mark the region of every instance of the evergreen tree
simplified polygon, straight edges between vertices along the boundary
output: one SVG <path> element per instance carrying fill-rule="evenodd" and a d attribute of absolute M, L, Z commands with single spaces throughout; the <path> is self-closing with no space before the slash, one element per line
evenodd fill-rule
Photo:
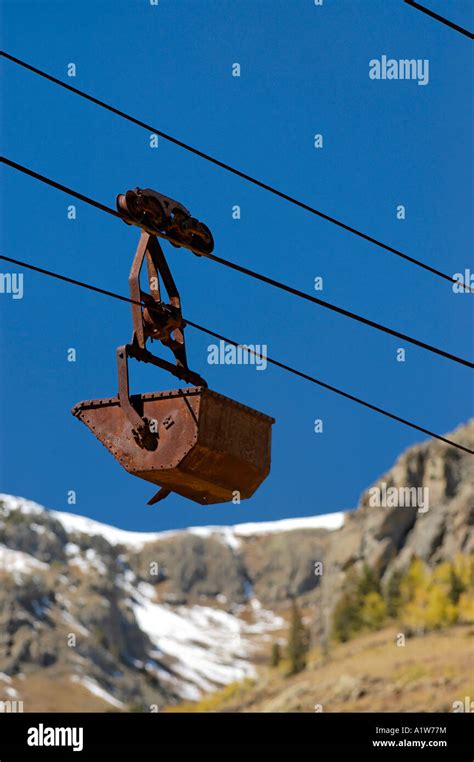
<path fill-rule="evenodd" d="M 361 610 L 361 602 L 356 596 L 356 590 L 348 590 L 342 594 L 335 607 L 333 615 L 333 627 L 332 631 L 335 638 L 342 642 L 348 641 L 362 627 Z"/>
<path fill-rule="evenodd" d="M 385 596 L 387 616 L 391 618 L 397 617 L 402 601 L 400 585 L 401 585 L 402 573 L 398 571 L 394 571 L 390 576 L 385 587 Z"/>
<path fill-rule="evenodd" d="M 449 589 L 448 596 L 450 601 L 454 604 L 458 604 L 461 595 L 466 589 L 461 578 L 456 572 L 451 564 L 450 570 L 449 583 Z"/>
<path fill-rule="evenodd" d="M 380 594 L 381 591 L 380 586 L 380 580 L 375 571 L 374 571 L 365 563 L 357 585 L 359 597 L 363 597 L 371 593 L 376 593 Z"/>
<path fill-rule="evenodd" d="M 293 598 L 287 650 L 290 663 L 290 675 L 299 673 L 306 668 L 306 658 L 308 647 L 308 633 L 303 623 L 301 615 L 295 600 Z"/>
<path fill-rule="evenodd" d="M 281 651 L 280 646 L 278 642 L 274 642 L 272 646 L 270 661 L 271 667 L 276 668 L 280 664 L 281 658 Z"/>

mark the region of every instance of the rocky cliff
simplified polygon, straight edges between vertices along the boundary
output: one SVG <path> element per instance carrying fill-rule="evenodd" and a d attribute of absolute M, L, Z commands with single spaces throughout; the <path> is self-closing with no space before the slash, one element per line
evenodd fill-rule
<path fill-rule="evenodd" d="M 364 563 L 378 572 L 379 576 L 386 579 L 393 571 L 406 569 L 412 559 L 416 556 L 432 566 L 442 561 L 452 559 L 459 553 L 474 553 L 474 456 L 448 446 L 437 440 L 432 440 L 424 444 L 412 447 L 398 459 L 392 469 L 377 480 L 362 496 L 357 509 L 346 514 L 344 525 L 338 532 L 333 534 L 326 550 L 321 589 L 321 604 L 327 625 L 348 571 L 352 568 L 360 569 Z M 450 438 L 469 448 L 474 450 L 474 419 L 451 433 Z"/>

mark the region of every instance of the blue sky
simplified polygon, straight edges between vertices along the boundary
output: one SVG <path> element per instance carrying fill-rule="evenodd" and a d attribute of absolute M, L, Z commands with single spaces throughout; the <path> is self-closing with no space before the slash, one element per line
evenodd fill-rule
<path fill-rule="evenodd" d="M 472 72 L 471 41 L 396 0 L 326 0 L 320 8 L 310 0 L 161 0 L 156 8 L 145 0 L 43 1 L 3 0 L 3 48 L 54 75 L 448 273 L 472 269 Z M 353 508 L 362 490 L 384 472 L 402 451 L 424 436 L 274 368 L 208 366 L 208 338 L 188 328 L 189 364 L 205 376 L 213 389 L 274 416 L 272 474 L 250 501 L 204 508 L 174 495 L 155 508 L 145 506 L 155 487 L 128 475 L 69 410 L 77 401 L 116 394 L 115 347 L 129 340 L 132 322 L 127 305 L 25 271 L 23 300 L 1 294 L 1 490 L 131 529 L 153 530 L 201 524 L 267 520 Z M 453 293 L 449 284 L 163 141 L 152 150 L 147 132 L 7 62 L 3 64 L 5 155 L 113 207 L 116 194 L 134 186 L 152 187 L 181 201 L 213 229 L 217 253 L 312 293 L 316 276 L 324 278 L 323 298 L 465 357 L 473 354 L 472 296 Z M 165 249 L 181 293 L 185 316 L 244 343 L 266 343 L 270 355 L 438 432 L 448 432 L 473 415 L 471 371 L 177 249 Z M 2 252 L 124 294 L 139 231 L 78 202 L 76 220 L 67 220 L 68 197 L 6 167 L 4 174 Z M 369 60 L 381 57 L 429 59 L 430 82 L 369 80 Z M 174 388 L 174 380 L 158 369 L 131 368 L 134 392 Z M 474 27 L 471 2 L 430 0 L 430 7 L 464 26 Z M 313 433 L 316 418 L 324 419 L 324 434 Z M 324 148 L 314 149 L 314 133 L 323 134 Z M 67 64 L 76 63 L 77 78 L 67 78 Z M 395 218 L 398 204 L 406 206 L 406 220 Z M 406 362 L 395 361 L 399 346 L 406 348 Z M 77 350 L 77 362 L 66 362 L 69 347 Z M 77 492 L 77 504 L 67 505 L 68 490 Z M 232 220 L 232 206 L 241 206 L 241 220 Z M 230 76 L 235 62 L 241 65 L 241 78 Z M 19 271 L 2 263 L 2 272 Z"/>

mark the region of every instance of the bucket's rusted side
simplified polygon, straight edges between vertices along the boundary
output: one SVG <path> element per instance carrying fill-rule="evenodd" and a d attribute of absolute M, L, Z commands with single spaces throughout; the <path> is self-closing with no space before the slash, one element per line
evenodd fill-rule
<path fill-rule="evenodd" d="M 245 499 L 251 496 L 269 473 L 271 454 L 271 429 L 274 419 L 208 389 L 202 389 L 197 442 L 182 461 L 179 469 L 191 476 L 205 473 L 207 478 L 212 485 L 217 499 L 211 502 L 220 502 L 224 494 L 226 502 L 236 498 Z M 209 496 L 201 502 L 210 502 Z"/>
<path fill-rule="evenodd" d="M 131 396 L 131 401 L 138 413 L 148 419 L 151 430 L 158 434 L 156 449 L 147 449 L 140 447 L 133 435 L 132 427 L 121 407 L 117 397 L 81 402 L 71 412 L 87 425 L 128 472 L 141 477 L 142 472 L 149 474 L 165 469 L 174 469 L 196 441 L 200 398 L 199 389 L 192 389 Z M 143 476 L 148 480 L 158 483 L 154 478 Z"/>
<path fill-rule="evenodd" d="M 271 429 L 274 419 L 203 387 L 190 387 L 173 391 L 132 396 L 131 401 L 138 414 L 147 419 L 157 436 L 155 447 L 147 449 L 136 440 L 132 426 L 124 412 L 117 397 L 78 403 L 72 413 L 86 424 L 128 472 L 141 478 L 202 504 L 210 504 L 230 501 L 238 495 L 242 499 L 250 497 L 268 474 L 270 466 Z"/>

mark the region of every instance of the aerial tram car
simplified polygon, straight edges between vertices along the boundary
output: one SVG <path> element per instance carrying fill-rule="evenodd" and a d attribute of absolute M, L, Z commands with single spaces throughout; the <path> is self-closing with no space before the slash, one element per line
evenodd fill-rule
<path fill-rule="evenodd" d="M 118 396 L 79 402 L 71 412 L 89 428 L 120 464 L 131 474 L 159 486 L 159 490 L 147 503 L 153 505 L 173 492 L 203 505 L 241 500 L 251 497 L 269 473 L 271 456 L 271 430 L 273 418 L 209 389 L 205 380 L 188 366 L 180 296 L 159 240 L 164 239 L 176 247 L 185 247 L 199 256 L 211 253 L 214 247 L 213 235 L 206 225 L 193 217 L 183 205 L 150 189 L 135 188 L 117 196 L 117 210 L 127 224 L 141 227 L 141 234 L 129 276 L 129 283 L 133 329 L 131 341 L 117 348 Z M 129 359 L 150 364 L 165 370 L 189 386 L 135 395 L 130 395 L 128 365 Z M 152 353 L 147 346 L 147 341 L 158 341 L 173 354 L 174 363 Z M 145 262 L 149 292 L 141 290 L 140 276 Z M 163 286 L 169 301 L 163 301 Z"/>

